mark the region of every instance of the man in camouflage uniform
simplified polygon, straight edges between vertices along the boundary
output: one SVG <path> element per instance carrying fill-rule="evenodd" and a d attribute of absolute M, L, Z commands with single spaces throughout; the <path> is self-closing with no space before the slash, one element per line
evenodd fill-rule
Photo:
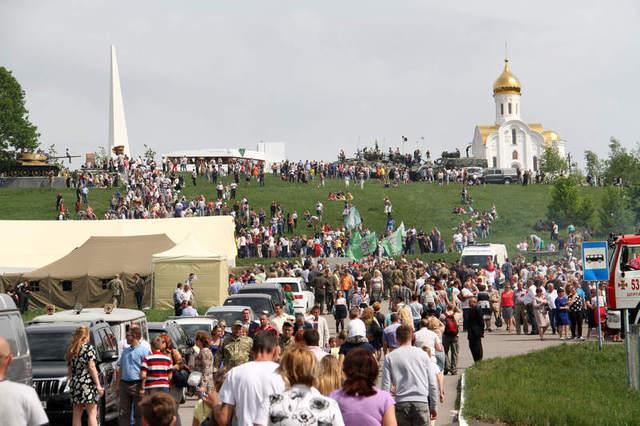
<path fill-rule="evenodd" d="M 229 369 L 242 364 L 248 362 L 253 343 L 252 339 L 242 335 L 243 325 L 242 321 L 235 321 L 232 328 L 232 335 L 224 339 L 219 349 L 216 353 L 214 361 L 214 367 L 219 368 L 223 367 Z"/>
<path fill-rule="evenodd" d="M 293 325 L 289 322 L 284 322 L 282 331 L 283 330 L 279 337 L 278 342 L 282 353 L 289 347 L 294 344 L 295 340 L 293 336 Z"/>
<path fill-rule="evenodd" d="M 124 285 L 121 279 L 119 273 L 108 283 L 108 287 L 112 293 L 112 302 L 114 308 L 121 307 L 123 302 L 124 292 L 125 292 Z"/>

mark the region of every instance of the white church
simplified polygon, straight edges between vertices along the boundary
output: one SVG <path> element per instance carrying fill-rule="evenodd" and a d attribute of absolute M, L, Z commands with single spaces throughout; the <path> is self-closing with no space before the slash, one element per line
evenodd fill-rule
<path fill-rule="evenodd" d="M 541 123 L 525 123 L 521 117 L 521 83 L 509 68 L 509 60 L 505 59 L 504 69 L 493 85 L 493 93 L 496 117 L 494 125 L 478 125 L 475 129 L 472 145 L 473 157 L 487 159 L 489 167 L 500 168 L 514 168 L 524 170 L 538 171 L 539 163 L 546 147 L 551 146 L 556 148 L 561 156 L 565 157 L 565 143 L 558 134 L 551 130 L 545 130 Z"/>

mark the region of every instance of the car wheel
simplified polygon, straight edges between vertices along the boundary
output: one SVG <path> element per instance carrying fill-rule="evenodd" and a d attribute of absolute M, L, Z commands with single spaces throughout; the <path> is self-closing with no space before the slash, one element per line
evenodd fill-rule
<path fill-rule="evenodd" d="M 507 185 L 511 183 L 511 179 L 508 178 L 504 180 L 504 184 Z"/>

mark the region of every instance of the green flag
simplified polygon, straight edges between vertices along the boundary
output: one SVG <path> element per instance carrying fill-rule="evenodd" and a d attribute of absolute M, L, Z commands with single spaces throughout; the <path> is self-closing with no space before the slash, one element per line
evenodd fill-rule
<path fill-rule="evenodd" d="M 361 217 L 356 207 L 354 206 L 349 209 L 349 214 L 345 217 L 344 224 L 348 230 L 352 230 L 360 227 L 362 223 Z"/>
<path fill-rule="evenodd" d="M 393 233 L 383 239 L 382 245 L 388 256 L 399 256 L 402 252 L 404 236 L 405 236 L 405 228 L 402 222 L 399 227 Z"/>
<path fill-rule="evenodd" d="M 241 156 L 244 157 L 244 155 L 246 151 L 246 149 L 244 148 L 239 148 L 238 150 Z"/>
<path fill-rule="evenodd" d="M 363 238 L 358 231 L 353 235 L 350 241 L 348 249 L 346 255 L 356 261 L 360 260 L 364 257 L 374 252 L 377 248 L 377 237 L 375 232 L 371 232 L 367 233 Z"/>

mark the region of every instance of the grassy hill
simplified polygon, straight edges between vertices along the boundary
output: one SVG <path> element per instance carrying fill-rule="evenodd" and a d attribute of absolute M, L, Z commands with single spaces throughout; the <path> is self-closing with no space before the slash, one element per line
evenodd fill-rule
<path fill-rule="evenodd" d="M 368 181 L 363 190 L 353 185 L 349 189 L 354 197 L 353 202 L 361 213 L 364 224 L 378 233 L 382 232 L 386 223 L 383 207 L 383 199 L 388 196 L 393 205 L 393 215 L 398 225 L 402 221 L 408 226 L 413 225 L 428 231 L 436 225 L 449 244 L 453 230 L 462 219 L 469 219 L 467 215 L 459 216 L 452 213 L 453 206 L 460 205 L 461 184 L 442 186 L 436 184 L 412 183 L 394 188 L 385 188 L 377 181 Z M 538 219 L 545 218 L 550 197 L 550 186 L 542 185 L 487 185 L 471 187 L 470 192 L 476 209 L 485 210 L 495 204 L 499 215 L 498 221 L 494 223 L 490 237 L 487 241 L 507 244 L 510 251 L 515 251 L 515 244 L 533 232 L 533 226 Z M 268 215 L 270 203 L 274 200 L 280 202 L 285 212 L 297 209 L 301 219 L 304 210 L 314 211 L 316 201 L 321 200 L 325 206 L 324 220 L 333 225 L 340 225 L 342 218 L 343 201 L 327 201 L 328 192 L 345 191 L 343 180 L 327 180 L 326 187 L 318 188 L 318 181 L 309 184 L 287 183 L 268 175 L 265 187 L 260 188 L 254 181 L 249 185 L 241 182 L 238 192 L 238 199 L 245 195 L 254 208 L 263 207 Z M 75 189 L 13 189 L 1 188 L 0 193 L 0 219 L 54 220 L 56 216 L 55 201 L 57 192 L 62 192 L 67 209 L 72 212 L 75 199 Z M 99 218 L 103 217 L 114 189 L 90 189 L 89 202 Z M 196 187 L 191 185 L 191 179 L 187 178 L 183 193 L 189 198 L 203 193 L 208 199 L 215 196 L 215 187 L 200 177 Z M 597 204 L 601 195 L 598 189 L 580 188 L 594 198 Z M 297 233 L 307 233 L 311 231 L 299 223 Z"/>

